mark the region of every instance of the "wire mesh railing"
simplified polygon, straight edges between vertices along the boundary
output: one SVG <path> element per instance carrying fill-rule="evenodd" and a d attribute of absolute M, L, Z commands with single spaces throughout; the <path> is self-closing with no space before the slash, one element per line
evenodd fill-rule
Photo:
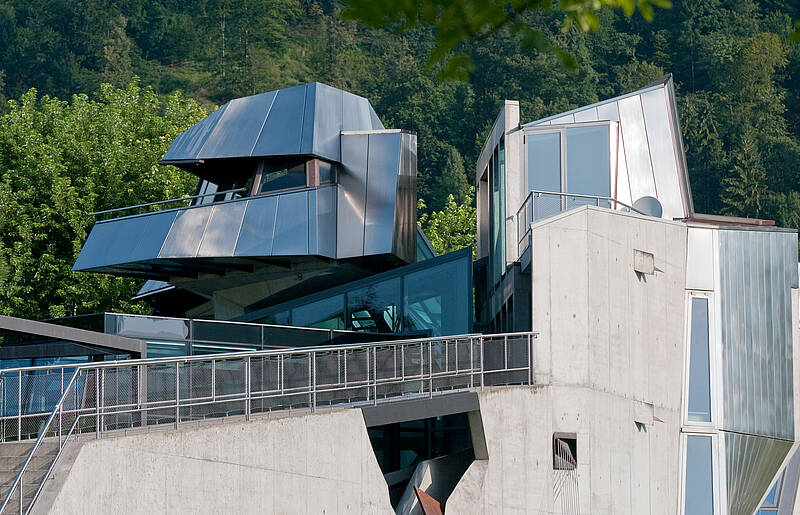
<path fill-rule="evenodd" d="M 516 213 L 517 243 L 519 257 L 530 245 L 531 230 L 530 226 L 535 221 L 541 220 L 572 209 L 586 205 L 633 212 L 640 214 L 646 214 L 612 197 L 577 194 L 572 193 L 531 190 Z"/>
<path fill-rule="evenodd" d="M 409 397 L 432 396 L 440 392 L 475 387 L 533 383 L 533 332 L 493 335 L 465 335 L 350 345 L 95 363 L 81 365 L 20 368 L 0 371 L 0 411 L 3 442 L 27 440 L 35 442 L 13 483 L 2 494 L 1 514 L 13 505 L 15 511 L 27 514 L 70 437 L 88 433 L 100 437 L 103 432 L 144 428 L 167 424 L 177 426 L 190 422 L 237 415 L 249 419 L 253 414 L 296 409 L 317 410 L 321 408 L 366 405 Z M 29 466 L 37 459 L 40 467 Z"/>

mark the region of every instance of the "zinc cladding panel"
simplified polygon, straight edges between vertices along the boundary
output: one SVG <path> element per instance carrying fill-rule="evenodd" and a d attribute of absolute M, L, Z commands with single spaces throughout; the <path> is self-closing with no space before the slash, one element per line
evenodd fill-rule
<path fill-rule="evenodd" d="M 72 270 L 83 270 L 156 258 L 176 216 L 175 210 L 151 215 L 127 218 L 96 224 L 92 229 L 74 265 Z"/>
<path fill-rule="evenodd" d="M 227 103 L 211 113 L 202 120 L 177 136 L 163 157 L 161 161 L 184 160 L 188 160 L 197 158 L 210 133 L 213 131 L 222 115 L 227 107 Z"/>
<path fill-rule="evenodd" d="M 640 94 L 622 99 L 617 102 L 620 120 L 620 125 L 625 152 L 632 197 L 634 201 L 643 196 L 650 196 L 657 197 L 653 176 L 645 123 L 641 103 Z"/>
<path fill-rule="evenodd" d="M 334 185 L 320 187 L 316 193 L 316 238 L 317 254 L 332 258 L 336 258 L 336 198 L 338 186 Z M 310 230 L 310 236 L 313 236 Z"/>
<path fill-rule="evenodd" d="M 234 256 L 271 256 L 272 252 L 274 232 L 277 221 L 277 196 L 255 196 L 248 200 L 234 252 Z"/>
<path fill-rule="evenodd" d="M 273 91 L 252 96 L 234 99 L 227 103 L 225 111 L 219 119 L 214 129 L 209 135 L 199 154 L 199 159 L 232 158 L 246 156 L 250 156 L 258 136 L 271 108 L 277 92 Z"/>
<path fill-rule="evenodd" d="M 337 258 L 343 258 L 363 256 L 364 246 L 364 227 L 365 213 L 367 162 L 369 138 L 367 134 L 342 135 L 342 169 L 339 176 L 339 183 L 337 199 Z"/>
<path fill-rule="evenodd" d="M 340 160 L 340 133 L 342 129 L 343 91 L 321 84 L 317 84 L 316 93 L 315 112 L 312 126 L 314 131 L 313 140 L 313 149 L 315 154 L 337 162 Z M 302 145 L 307 146 L 305 137 Z"/>
<path fill-rule="evenodd" d="M 283 256 L 304 255 L 308 254 L 309 225 L 308 220 L 308 191 L 300 191 L 300 192 L 285 194 L 278 196 L 277 215 L 272 251 L 272 256 Z"/>
<path fill-rule="evenodd" d="M 790 441 L 757 436 L 752 436 L 733 433 L 723 433 L 725 442 L 728 513 L 732 515 L 751 515 L 758 506 L 761 498 L 766 492 L 769 486 L 792 445 Z"/>
<path fill-rule="evenodd" d="M 663 217 L 668 219 L 683 218 L 687 216 L 679 182 L 679 171 L 675 147 L 678 143 L 676 137 L 672 132 L 667 96 L 665 87 L 640 94 L 649 150 L 659 199 L 663 208 Z"/>
<path fill-rule="evenodd" d="M 159 258 L 176 258 L 195 257 L 207 225 L 213 206 L 206 206 L 179 211 L 158 255 Z"/>
<path fill-rule="evenodd" d="M 199 257 L 228 257 L 233 255 L 234 250 L 247 203 L 246 201 L 237 201 L 215 205 L 203 236 L 197 255 Z"/>
<path fill-rule="evenodd" d="M 790 247 L 797 244 L 796 233 L 741 230 L 719 230 L 720 261 L 720 303 L 722 338 L 723 401 L 724 411 L 723 430 L 792 440 L 794 436 L 792 347 L 790 286 L 796 273 L 796 262 L 792 262 L 793 253 Z"/>
<path fill-rule="evenodd" d="M 397 185 L 400 172 L 400 162 L 402 133 L 390 133 L 388 134 L 373 134 L 369 135 L 365 209 L 364 244 L 364 255 L 388 254 L 392 252 L 393 242 L 395 207 L 397 196 Z"/>
<path fill-rule="evenodd" d="M 306 94 L 311 85 L 300 85 L 278 91 L 260 134 L 252 151 L 252 155 L 259 156 L 293 155 L 300 153 L 303 130 Z"/>

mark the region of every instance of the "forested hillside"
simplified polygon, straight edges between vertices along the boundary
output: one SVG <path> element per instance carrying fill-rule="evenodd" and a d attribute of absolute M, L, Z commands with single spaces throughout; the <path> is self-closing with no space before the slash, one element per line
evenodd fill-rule
<path fill-rule="evenodd" d="M 502 32 L 479 43 L 462 44 L 476 66 L 468 81 L 440 81 L 437 68 L 425 68 L 435 38 L 429 28 L 398 34 L 392 27 L 376 31 L 342 19 L 340 1 L 281 0 L 199 1 L 0 0 L 0 98 L 18 99 L 0 108 L 10 113 L 0 118 L 0 202 L 26 213 L 39 203 L 58 202 L 62 195 L 24 193 L 25 188 L 61 186 L 77 199 L 60 217 L 72 223 L 59 248 L 47 248 L 60 263 L 56 274 L 24 272 L 16 248 L 27 249 L 26 260 L 39 259 L 33 229 L 19 227 L 27 217 L 0 216 L 0 311 L 34 317 L 117 307 L 134 283 L 82 283 L 67 270 L 92 220 L 82 214 L 93 208 L 152 200 L 189 191 L 192 182 L 154 163 L 176 132 L 194 122 L 203 112 L 231 98 L 316 80 L 368 97 L 386 125 L 418 132 L 420 193 L 429 211 L 445 208 L 450 193 L 461 203 L 469 193 L 475 159 L 503 99 L 518 99 L 526 122 L 635 89 L 668 72 L 674 73 L 696 207 L 697 211 L 776 219 L 781 225 L 800 227 L 800 45 L 787 39 L 800 8 L 794 0 L 675 0 L 673 9 L 656 11 L 653 23 L 611 11 L 601 12 L 601 27 L 597 32 L 563 31 L 558 11 L 527 13 L 525 21 L 575 57 L 578 65 L 568 70 L 554 54 L 523 49 L 519 36 Z M 84 304 L 87 288 L 103 290 L 103 299 Z M 31 180 L 41 159 L 50 179 Z M 169 186 L 152 187 L 156 177 L 170 177 Z M 42 95 L 70 101 L 67 105 Z"/>

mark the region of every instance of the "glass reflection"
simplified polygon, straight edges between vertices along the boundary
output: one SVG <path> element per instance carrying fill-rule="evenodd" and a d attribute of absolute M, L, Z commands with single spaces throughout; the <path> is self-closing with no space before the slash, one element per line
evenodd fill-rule
<path fill-rule="evenodd" d="M 713 498 L 712 449 L 712 438 L 708 436 L 698 436 L 692 435 L 687 437 L 686 456 L 685 491 L 685 515 L 713 515 L 714 511 Z"/>
<path fill-rule="evenodd" d="M 382 333 L 392 333 L 400 330 L 400 321 L 399 308 L 401 299 L 400 284 L 400 278 L 386 281 L 353 290 L 348 293 L 348 329 L 358 331 L 364 331 Z"/>
<path fill-rule="evenodd" d="M 344 308 L 344 295 L 336 295 L 336 296 L 324 299 L 302 306 L 292 309 L 292 324 L 297 326 L 321 328 L 326 329 L 345 329 Z"/>
<path fill-rule="evenodd" d="M 688 420 L 692 421 L 711 422 L 709 343 L 709 328 L 708 299 L 699 297 L 691 297 L 690 357 L 689 368 Z"/>

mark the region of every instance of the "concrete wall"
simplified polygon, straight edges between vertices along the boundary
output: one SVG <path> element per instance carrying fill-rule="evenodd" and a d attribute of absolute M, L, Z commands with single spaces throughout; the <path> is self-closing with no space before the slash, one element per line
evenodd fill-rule
<path fill-rule="evenodd" d="M 586 206 L 543 221 L 534 226 L 532 251 L 533 327 L 539 333 L 534 352 L 536 386 L 487 390 L 480 393 L 480 409 L 489 453 L 484 477 L 477 466 L 466 473 L 463 481 L 482 486 L 477 499 L 459 484 L 447 504 L 467 513 L 561 513 L 579 508 L 581 513 L 674 513 L 678 512 L 680 425 L 685 304 L 686 225 Z M 552 436 L 555 431 L 577 433 L 577 460 L 576 485 L 565 484 L 564 472 L 552 470 Z M 656 270 L 653 276 L 634 272 L 634 250 L 653 253 Z M 557 501 L 554 492 L 560 483 L 562 489 Z"/>
<path fill-rule="evenodd" d="M 175 431 L 156 432 L 84 441 L 48 512 L 55 514 L 92 513 L 306 513 L 311 514 L 392 513 L 387 487 L 373 453 L 360 410 L 343 410 L 319 414 L 210 425 Z"/>

